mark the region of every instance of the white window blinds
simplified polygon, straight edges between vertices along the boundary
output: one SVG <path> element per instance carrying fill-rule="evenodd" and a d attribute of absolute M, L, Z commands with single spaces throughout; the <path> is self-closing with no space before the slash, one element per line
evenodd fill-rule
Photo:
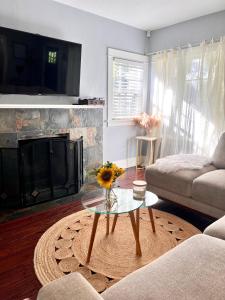
<path fill-rule="evenodd" d="M 132 57 L 124 58 L 118 57 L 114 55 L 109 60 L 109 64 L 111 64 L 109 67 L 109 105 L 109 109 L 108 114 L 110 123 L 125 123 L 129 122 L 136 115 L 142 112 L 144 108 L 146 97 L 146 81 L 147 77 L 146 60 L 146 56 L 138 55 L 139 60 L 141 56 L 141 61 L 135 60 L 137 58 L 137 54 L 129 53 L 129 56 L 134 55 L 134 59 L 132 61 Z M 118 51 L 121 52 L 124 54 L 124 51 Z"/>
<path fill-rule="evenodd" d="M 127 60 L 115 58 L 113 60 L 113 106 L 112 119 L 125 118 L 129 118 L 138 114 L 142 112 L 143 97 L 144 75 L 144 64 Z"/>

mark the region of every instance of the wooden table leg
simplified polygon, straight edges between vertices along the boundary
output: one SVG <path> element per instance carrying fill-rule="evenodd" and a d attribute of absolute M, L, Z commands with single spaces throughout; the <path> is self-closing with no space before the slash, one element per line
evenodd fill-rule
<path fill-rule="evenodd" d="M 86 263 L 89 263 L 91 255 L 92 250 L 95 237 L 97 227 L 99 218 L 100 216 L 100 214 L 95 213 L 94 218 L 92 229 L 92 230 L 89 246 L 88 253 L 86 261 Z"/>
<path fill-rule="evenodd" d="M 131 222 L 134 235 L 136 242 L 136 254 L 139 256 L 143 255 L 142 254 L 139 240 L 139 236 L 137 230 L 137 228 L 134 215 L 133 211 L 129 212 L 129 214 Z"/>
<path fill-rule="evenodd" d="M 112 227 L 111 232 L 114 232 L 117 221 L 118 217 L 118 214 L 115 214 L 114 217 L 113 223 Z"/>
<path fill-rule="evenodd" d="M 136 210 L 136 221 L 137 233 L 138 241 L 139 239 L 139 232 L 140 228 L 139 230 L 140 226 L 140 212 L 139 208 L 137 209 Z M 136 254 L 138 252 L 137 245 L 136 243 Z"/>
<path fill-rule="evenodd" d="M 139 151 L 140 156 L 138 157 L 141 157 L 140 161 L 139 159 L 140 165 L 141 170 L 143 168 L 144 168 L 143 164 L 145 163 L 142 161 L 142 146 L 143 142 L 144 141 L 140 140 L 140 153 Z"/>
<path fill-rule="evenodd" d="M 153 151 L 153 142 L 151 139 L 149 142 L 150 145 L 148 146 L 150 147 L 149 151 L 148 166 L 150 166 L 153 162 L 153 154 L 154 156 Z"/>
<path fill-rule="evenodd" d="M 155 226 L 153 214 L 152 209 L 151 207 L 148 207 L 148 210 L 150 219 L 153 232 L 157 231 L 155 230 Z"/>
<path fill-rule="evenodd" d="M 137 138 L 136 143 L 136 171 L 138 169 L 139 161 L 139 142 Z"/>
<path fill-rule="evenodd" d="M 107 214 L 106 217 L 107 220 L 106 225 L 106 235 L 109 235 L 109 232 L 110 220 L 109 214 Z"/>
<path fill-rule="evenodd" d="M 136 224 L 137 228 L 138 238 L 139 240 L 139 235 L 140 221 L 140 210 L 139 207 L 136 211 Z"/>

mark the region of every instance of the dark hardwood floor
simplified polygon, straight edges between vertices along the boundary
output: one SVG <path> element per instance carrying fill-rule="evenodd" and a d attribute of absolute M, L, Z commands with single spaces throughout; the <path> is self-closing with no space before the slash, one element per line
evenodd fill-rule
<path fill-rule="evenodd" d="M 4 222 L 0 224 L 0 300 L 21 300 L 25 298 L 36 299 L 37 293 L 41 286 L 36 277 L 33 266 L 33 255 L 34 249 L 41 235 L 52 225 L 63 217 L 83 209 L 80 200 L 80 196 L 77 195 L 69 200 L 54 201 L 49 205 L 37 205 L 35 210 L 26 210 L 26 217 L 19 212 L 13 215 L 14 220 Z M 212 220 L 200 214 L 167 202 L 160 200 L 156 208 L 170 212 L 183 218 L 202 230 L 213 221 Z M 131 188 L 133 179 L 140 179 L 144 178 L 144 171 L 140 170 L 137 171 L 133 168 L 128 170 L 122 179 L 118 181 L 120 186 L 126 188 Z"/>

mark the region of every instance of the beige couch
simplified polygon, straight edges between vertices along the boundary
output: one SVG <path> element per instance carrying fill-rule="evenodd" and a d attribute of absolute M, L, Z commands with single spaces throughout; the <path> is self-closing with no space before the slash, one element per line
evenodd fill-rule
<path fill-rule="evenodd" d="M 147 189 L 157 194 L 158 196 L 188 207 L 213 217 L 219 218 L 225 214 L 225 133 L 223 133 L 215 150 L 213 157 L 213 163 L 209 166 L 205 167 L 200 170 L 182 170 L 170 173 L 164 173 L 159 170 L 155 164 L 147 168 L 145 175 L 147 183 Z"/>
<path fill-rule="evenodd" d="M 54 281 L 43 287 L 39 292 L 37 299 L 42 300 L 140 300 L 225 300 L 225 294 L 225 217 L 209 226 L 205 231 L 204 234 L 200 234 L 190 238 L 174 248 L 153 262 L 138 270 L 130 274 L 108 289 L 100 295 L 94 289 L 79 273 L 72 273 Z"/>

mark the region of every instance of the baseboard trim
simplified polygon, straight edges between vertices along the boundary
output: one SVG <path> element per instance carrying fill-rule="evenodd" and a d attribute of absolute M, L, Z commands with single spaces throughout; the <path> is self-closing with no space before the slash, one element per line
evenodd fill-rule
<path fill-rule="evenodd" d="M 136 166 L 136 157 L 132 157 L 127 159 L 114 161 L 114 163 L 118 165 L 119 167 L 123 168 L 127 168 Z"/>

